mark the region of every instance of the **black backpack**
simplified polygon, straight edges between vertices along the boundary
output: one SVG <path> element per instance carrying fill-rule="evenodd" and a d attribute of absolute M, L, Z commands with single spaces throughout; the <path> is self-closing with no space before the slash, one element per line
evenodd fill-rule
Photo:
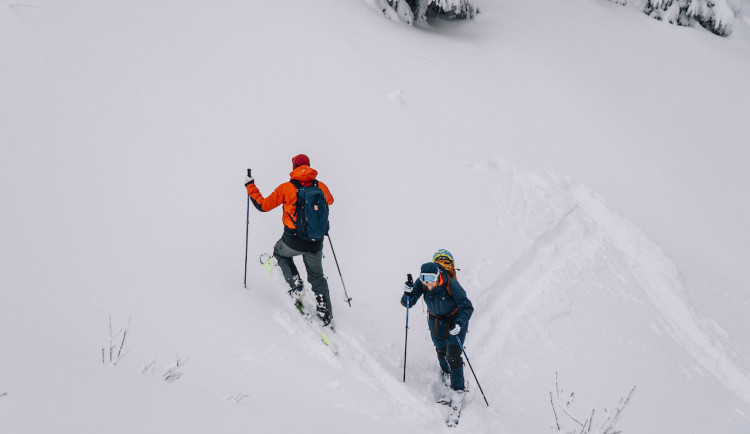
<path fill-rule="evenodd" d="M 328 233 L 329 225 L 328 219 L 329 215 L 329 208 L 326 200 L 325 195 L 318 185 L 318 181 L 314 180 L 311 186 L 304 186 L 298 179 L 289 181 L 297 188 L 297 199 L 294 216 L 290 216 L 294 222 L 296 227 L 295 232 L 296 236 L 303 240 L 310 241 L 317 241 L 321 239 Z"/>

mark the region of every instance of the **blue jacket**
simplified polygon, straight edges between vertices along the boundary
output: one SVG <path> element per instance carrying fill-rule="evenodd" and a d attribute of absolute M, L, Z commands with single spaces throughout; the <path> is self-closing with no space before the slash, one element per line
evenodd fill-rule
<path fill-rule="evenodd" d="M 424 300 L 431 318 L 440 319 L 444 319 L 447 323 L 460 325 L 462 329 L 467 330 L 469 321 L 474 309 L 472 303 L 468 298 L 465 291 L 457 280 L 449 276 L 445 270 L 440 267 L 441 280 L 440 284 L 432 290 L 428 290 L 418 278 L 415 282 L 411 293 L 404 293 L 401 300 L 401 304 L 405 307 L 408 298 L 410 307 L 414 306 L 420 297 L 424 296 Z"/>

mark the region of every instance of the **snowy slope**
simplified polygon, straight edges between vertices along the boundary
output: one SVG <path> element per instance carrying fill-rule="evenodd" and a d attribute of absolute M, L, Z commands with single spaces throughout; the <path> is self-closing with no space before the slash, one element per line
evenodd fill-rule
<path fill-rule="evenodd" d="M 370 2 L 198 2 L 4 1 L 0 2 L 0 240 L 0 431 L 16 433 L 71 432 L 324 432 L 432 432 L 442 430 L 445 409 L 431 402 L 437 369 L 419 305 L 411 311 L 406 384 L 402 383 L 404 310 L 398 303 L 402 281 L 438 248 L 449 248 L 458 259 L 461 279 L 476 307 L 466 349 L 491 406 L 486 407 L 474 383 L 459 429 L 468 432 L 551 433 L 554 419 L 549 399 L 558 372 L 561 386 L 578 397 L 570 410 L 584 419 L 592 409 L 612 408 L 634 386 L 638 387 L 618 426 L 625 432 L 747 433 L 750 429 L 750 333 L 747 322 L 748 201 L 744 199 L 747 105 L 750 100 L 750 35 L 744 15 L 728 39 L 704 31 L 670 26 L 606 1 L 484 2 L 476 21 L 415 28 L 384 19 Z M 332 289 L 340 355 L 332 356 L 290 307 L 282 286 L 257 265 L 257 255 L 271 250 L 281 228 L 279 212 L 250 214 L 249 289 L 242 288 L 246 202 L 242 186 L 245 167 L 251 167 L 264 194 L 286 179 L 292 155 L 305 152 L 335 196 L 331 235 L 353 304 L 347 307 L 330 249 L 324 262 Z M 102 352 L 129 323 L 123 358 L 115 367 L 102 363 Z M 182 374 L 175 382 L 163 381 L 165 371 Z"/>

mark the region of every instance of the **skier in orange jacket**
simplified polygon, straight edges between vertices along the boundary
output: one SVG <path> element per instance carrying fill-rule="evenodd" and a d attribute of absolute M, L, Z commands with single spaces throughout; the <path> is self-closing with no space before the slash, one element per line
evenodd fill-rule
<path fill-rule="evenodd" d="M 323 236 L 312 239 L 304 234 L 299 233 L 296 220 L 298 215 L 298 193 L 302 187 L 317 186 L 322 192 L 326 206 L 333 204 L 334 199 L 326 185 L 316 179 L 318 172 L 310 166 L 310 160 L 306 155 L 300 154 L 292 158 L 293 169 L 290 175 L 290 181 L 280 185 L 265 199 L 256 186 L 252 177 L 247 177 L 245 185 L 250 199 L 255 207 L 262 212 L 270 211 L 283 204 L 282 221 L 284 225 L 283 235 L 276 244 L 273 253 L 290 287 L 289 294 L 299 300 L 304 293 L 303 284 L 293 258 L 302 255 L 308 278 L 316 298 L 316 310 L 324 325 L 330 325 L 332 318 L 332 309 L 327 281 L 322 266 Z M 327 208 L 325 225 L 327 230 Z"/>

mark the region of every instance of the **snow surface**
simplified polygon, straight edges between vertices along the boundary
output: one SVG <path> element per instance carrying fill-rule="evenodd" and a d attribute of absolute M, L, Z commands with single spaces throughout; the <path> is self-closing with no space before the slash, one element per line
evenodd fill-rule
<path fill-rule="evenodd" d="M 635 385 L 636 391 L 618 426 L 625 433 L 750 433 L 750 328 L 747 321 L 750 250 L 747 151 L 750 91 L 750 28 L 746 7 L 729 38 L 651 20 L 638 11 L 601 0 L 564 1 L 476 2 L 481 11 L 475 20 L 414 28 L 385 18 L 371 1 L 188 1 L 0 0 L 0 344 L 0 433 L 440 432 L 448 409 L 433 402 L 438 370 L 419 304 L 411 310 L 406 384 L 402 382 L 405 311 L 399 304 L 403 279 L 440 247 L 456 255 L 461 280 L 476 308 L 465 347 L 489 402 L 487 408 L 468 369 L 471 392 L 457 431 L 496 433 L 554 433 L 550 398 L 558 374 L 561 388 L 577 396 L 569 411 L 581 419 L 613 408 Z M 305 152 L 334 194 L 331 236 L 352 303 L 347 306 L 329 247 L 324 251 L 338 331 L 333 337 L 341 353 L 334 357 L 293 310 L 278 277 L 269 277 L 256 261 L 281 235 L 280 211 L 250 214 L 248 289 L 242 288 L 247 203 L 242 184 L 248 166 L 265 194 L 287 179 L 292 155 Z M 118 364 L 108 364 L 110 342 L 118 352 L 123 330 L 128 330 Z"/>

